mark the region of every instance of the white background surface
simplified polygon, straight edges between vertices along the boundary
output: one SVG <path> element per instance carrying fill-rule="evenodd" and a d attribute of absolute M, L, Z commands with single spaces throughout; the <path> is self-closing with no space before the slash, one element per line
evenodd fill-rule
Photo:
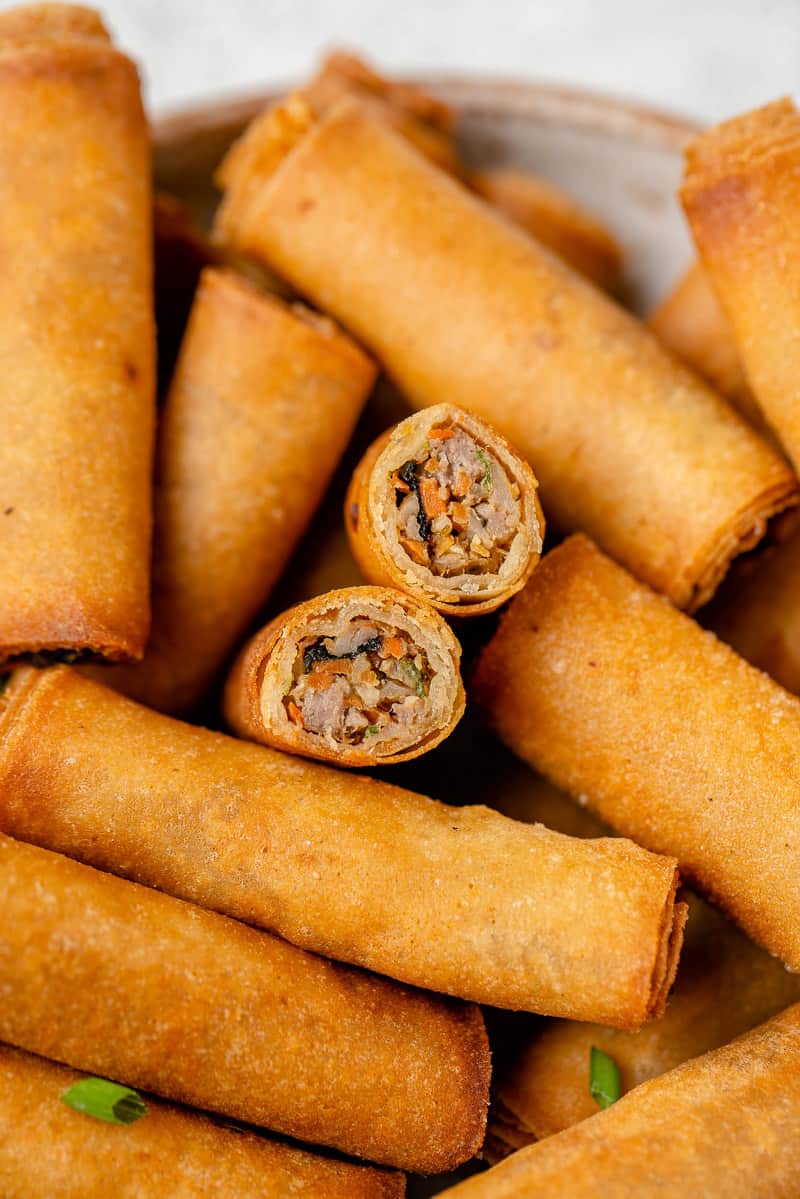
<path fill-rule="evenodd" d="M 410 71 L 416 68 L 460 70 L 589 85 L 711 121 L 800 88 L 800 0 L 506 0 L 500 3 L 489 0 L 82 0 L 102 8 L 120 43 L 143 67 L 151 110 L 162 113 L 201 98 L 253 91 L 262 85 L 302 78 L 322 48 L 343 44 L 366 52 L 379 65 Z"/>

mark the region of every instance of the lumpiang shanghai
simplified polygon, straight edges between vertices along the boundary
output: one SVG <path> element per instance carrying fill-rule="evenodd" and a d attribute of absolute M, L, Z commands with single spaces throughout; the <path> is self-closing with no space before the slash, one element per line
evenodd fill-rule
<path fill-rule="evenodd" d="M 666 1197 L 800 1197 L 800 537 L 796 469 L 800 463 L 800 114 L 783 98 L 704 130 L 648 112 L 624 126 L 612 99 L 552 107 L 540 87 L 522 110 L 472 84 L 428 87 L 385 76 L 353 52 L 331 51 L 292 90 L 149 124 L 137 66 L 92 9 L 49 3 L 0 12 L 0 1199 L 279 1199 Z M 593 184 L 591 163 L 605 157 L 631 191 L 643 144 L 662 159 L 665 206 L 682 207 L 695 249 L 678 282 L 637 258 L 624 210 Z M 656 247 L 665 223 L 651 216 L 645 232 Z"/>

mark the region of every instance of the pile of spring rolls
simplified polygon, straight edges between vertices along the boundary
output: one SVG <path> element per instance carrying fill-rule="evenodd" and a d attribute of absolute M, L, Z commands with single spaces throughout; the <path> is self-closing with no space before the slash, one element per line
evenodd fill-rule
<path fill-rule="evenodd" d="M 800 113 L 785 99 L 712 128 L 688 145 L 682 195 L 698 258 L 645 326 L 616 302 L 622 251 L 604 226 L 551 183 L 513 165 L 478 168 L 461 154 L 454 113 L 434 95 L 382 77 L 352 54 L 331 53 L 304 86 L 260 113 L 219 163 L 220 204 L 209 236 L 176 199 L 152 193 L 149 137 L 137 72 L 91 9 L 47 3 L 0 13 L 0 1196 L 4 1199 L 207 1199 L 375 1199 L 410 1194 L 494 1199 L 656 1196 L 759 1199 L 800 1196 L 800 586 L 800 398 Z"/>

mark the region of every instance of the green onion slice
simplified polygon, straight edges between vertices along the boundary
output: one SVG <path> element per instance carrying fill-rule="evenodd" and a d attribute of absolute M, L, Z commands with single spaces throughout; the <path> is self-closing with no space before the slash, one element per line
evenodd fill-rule
<path fill-rule="evenodd" d="M 487 492 L 491 492 L 493 488 L 492 472 L 490 460 L 484 451 L 480 448 L 476 448 L 476 453 L 479 460 L 484 468 L 484 475 L 481 481 L 482 485 Z"/>
<path fill-rule="evenodd" d="M 602 1109 L 608 1108 L 620 1098 L 621 1092 L 621 1085 L 619 1069 L 614 1059 L 596 1047 L 592 1046 L 590 1054 L 590 1076 L 589 1087 L 591 1095 Z"/>
<path fill-rule="evenodd" d="M 78 1081 L 60 1096 L 62 1102 L 77 1111 L 97 1119 L 113 1124 L 130 1125 L 146 1114 L 147 1108 L 140 1095 L 135 1091 L 125 1086 L 96 1077 L 87 1077 Z"/>

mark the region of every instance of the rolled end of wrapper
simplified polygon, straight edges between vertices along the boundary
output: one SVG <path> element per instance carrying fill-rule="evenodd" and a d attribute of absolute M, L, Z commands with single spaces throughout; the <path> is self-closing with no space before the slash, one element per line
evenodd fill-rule
<path fill-rule="evenodd" d="M 441 404 L 408 417 L 372 444 L 355 470 L 345 501 L 345 521 L 352 551 L 369 582 L 396 587 L 448 615 L 473 616 L 494 611 L 525 585 L 541 555 L 545 520 L 537 497 L 538 482 L 527 463 L 498 432 L 474 415 L 449 404 Z"/>
<path fill-rule="evenodd" d="M 459 671 L 461 648 L 444 619 L 428 606 L 394 590 L 377 587 L 349 587 L 310 600 L 278 616 L 247 643 L 235 663 L 225 689 L 224 708 L 227 721 L 240 736 L 303 756 L 353 767 L 392 764 L 420 756 L 446 738 L 464 713 L 465 695 Z"/>

